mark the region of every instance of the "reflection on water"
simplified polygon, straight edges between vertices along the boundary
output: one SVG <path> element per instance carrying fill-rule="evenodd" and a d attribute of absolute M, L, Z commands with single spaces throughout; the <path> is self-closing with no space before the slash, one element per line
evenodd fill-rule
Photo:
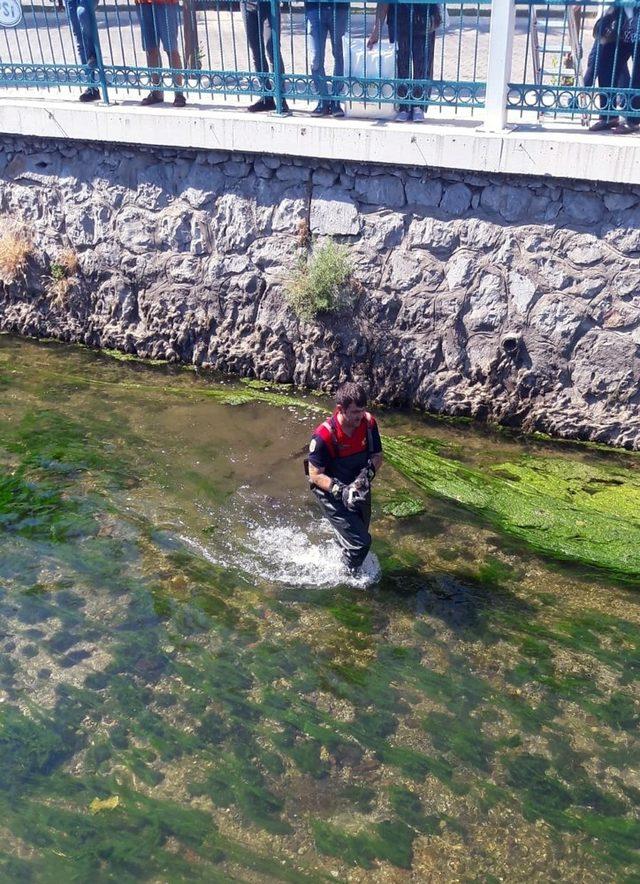
<path fill-rule="evenodd" d="M 639 611 L 637 590 L 597 571 L 535 555 L 489 521 L 451 501 L 432 498 L 387 467 L 379 481 L 374 518 L 374 548 L 381 565 L 356 587 L 343 580 L 329 530 L 321 526 L 302 479 L 300 454 L 317 419 L 301 408 L 222 404 L 207 395 L 214 382 L 184 372 L 118 363 L 78 350 L 37 346 L 1 338 L 0 351 L 0 879 L 11 881 L 525 881 L 633 881 L 640 873 Z M 636 457 L 492 435 L 489 431 L 383 413 L 383 430 L 445 443 L 476 471 L 528 454 L 527 470 L 538 458 L 566 463 L 567 473 L 615 466 L 617 481 L 638 482 Z"/>

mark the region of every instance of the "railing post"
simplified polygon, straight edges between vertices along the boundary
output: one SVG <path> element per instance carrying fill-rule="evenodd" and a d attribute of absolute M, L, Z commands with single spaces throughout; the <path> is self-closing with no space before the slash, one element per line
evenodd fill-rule
<path fill-rule="evenodd" d="M 275 113 L 279 115 L 283 115 L 283 99 L 282 95 L 283 87 L 281 49 L 280 44 L 281 30 L 280 7 L 280 0 L 270 0 L 271 4 L 272 37 L 273 45 L 273 62 L 274 98 L 276 107 Z"/>
<path fill-rule="evenodd" d="M 102 98 L 105 104 L 109 104 L 108 90 L 100 43 L 95 9 L 96 5 L 93 0 L 89 0 L 86 7 L 90 18 L 94 41 L 94 46 L 96 58 L 96 63 L 99 79 Z"/>
<path fill-rule="evenodd" d="M 507 120 L 507 86 L 511 76 L 511 71 L 515 18 L 515 0 L 492 0 L 486 92 L 483 129 L 492 132 L 499 132 L 504 130 Z"/>

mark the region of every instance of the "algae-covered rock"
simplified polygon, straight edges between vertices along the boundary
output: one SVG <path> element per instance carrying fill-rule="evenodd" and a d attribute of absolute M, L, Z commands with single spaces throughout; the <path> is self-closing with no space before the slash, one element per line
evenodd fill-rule
<path fill-rule="evenodd" d="M 614 466 L 603 465 L 595 466 L 567 459 L 525 456 L 516 461 L 496 465 L 484 472 L 438 454 L 430 443 L 417 439 L 387 437 L 384 441 L 385 455 L 394 467 L 427 493 L 458 502 L 483 516 L 498 529 L 517 538 L 542 554 L 599 567 L 620 578 L 640 582 L 640 474 Z"/>
<path fill-rule="evenodd" d="M 406 518 L 419 515 L 426 510 L 425 503 L 408 495 L 396 495 L 385 504 L 383 508 L 384 513 L 399 519 Z"/>

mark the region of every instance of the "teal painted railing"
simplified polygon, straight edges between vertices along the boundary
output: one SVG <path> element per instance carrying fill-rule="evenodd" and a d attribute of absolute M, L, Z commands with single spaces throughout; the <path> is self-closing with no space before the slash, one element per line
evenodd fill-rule
<path fill-rule="evenodd" d="M 323 0 L 322 4 L 273 0 L 181 0 L 177 2 L 136 3 L 125 0 L 58 0 L 36 4 L 29 0 L 0 0 L 0 88 L 58 93 L 85 90 L 84 100 L 140 98 L 142 93 L 173 91 L 192 99 L 243 103 L 262 98 L 264 108 L 282 112 L 319 103 L 332 112 L 335 104 L 357 113 L 363 108 L 403 108 L 410 114 L 416 109 L 477 114 L 483 107 L 486 99 L 488 58 L 495 40 L 506 40 L 505 33 L 494 35 L 491 1 L 435 3 L 431 0 L 391 1 L 375 42 L 372 36 L 383 9 L 378 3 Z M 609 7 L 593 1 L 570 3 L 560 0 L 544 4 L 516 3 L 511 30 L 513 57 L 506 99 L 511 118 L 572 117 L 587 121 L 598 116 L 608 124 L 619 116 L 640 120 L 640 54 L 637 50 L 640 2 Z M 316 47 L 325 47 L 324 75 Z M 338 63 L 334 69 L 333 43 Z"/>
<path fill-rule="evenodd" d="M 289 102 L 338 102 L 348 105 L 465 108 L 474 111 L 483 106 L 489 14 L 489 3 L 484 0 L 466 4 L 438 4 L 428 0 L 414 0 L 410 3 L 391 2 L 377 41 L 369 51 L 364 51 L 376 25 L 378 4 L 369 2 L 352 4 L 331 0 L 318 4 L 264 0 L 258 3 L 209 0 L 205 2 L 157 3 L 110 2 L 94 6 L 91 0 L 64 0 L 66 6 L 36 5 L 30 0 L 23 4 L 22 22 L 0 34 L 0 87 L 62 91 L 76 88 L 99 89 L 104 101 L 149 90 L 169 90 L 200 97 L 209 96 L 226 101 L 256 97 L 272 101 L 278 111 L 286 111 Z M 326 36 L 326 78 L 314 63 L 314 34 L 319 17 Z M 333 37 L 338 57 L 343 46 L 344 66 L 335 70 L 330 49 Z M 159 37 L 160 54 L 149 44 L 149 36 Z M 257 34 L 262 23 L 262 38 Z"/>
<path fill-rule="evenodd" d="M 513 75 L 508 87 L 507 102 L 508 109 L 551 118 L 579 118 L 585 123 L 598 116 L 610 126 L 621 116 L 632 121 L 640 116 L 640 4 L 634 3 L 603 4 L 589 0 L 577 4 L 557 1 L 544 4 L 518 3 L 517 29 L 525 35 L 525 47 L 512 71 Z"/>

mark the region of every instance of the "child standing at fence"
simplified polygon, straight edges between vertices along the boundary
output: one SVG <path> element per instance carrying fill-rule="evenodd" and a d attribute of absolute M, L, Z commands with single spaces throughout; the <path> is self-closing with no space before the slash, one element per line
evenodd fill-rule
<path fill-rule="evenodd" d="M 397 76 L 399 80 L 407 80 L 422 81 L 433 78 L 433 67 L 435 47 L 435 33 L 442 19 L 438 4 L 416 3 L 399 3 L 395 4 L 379 3 L 376 10 L 376 16 L 373 29 L 367 43 L 370 49 L 379 41 L 382 22 L 387 21 L 389 32 L 389 41 L 397 44 Z M 409 97 L 417 101 L 428 101 L 430 94 L 430 88 L 424 89 L 423 85 L 418 83 L 410 87 L 407 83 L 399 83 L 396 96 L 400 99 Z M 420 106 L 400 102 L 395 120 L 399 122 L 413 121 L 421 123 L 424 119 L 424 109 Z"/>
<path fill-rule="evenodd" d="M 161 68 L 160 44 L 164 49 L 169 59 L 169 66 L 174 69 L 182 69 L 182 64 L 178 45 L 179 13 L 180 9 L 178 0 L 135 0 L 141 26 L 142 46 L 146 53 L 148 68 Z M 155 88 L 140 102 L 144 107 L 164 101 L 164 95 L 162 89 Z M 184 107 L 186 103 L 182 90 L 176 89 L 173 105 L 177 107 Z M 176 87 L 182 86 L 183 79 L 181 74 L 174 74 L 173 82 Z M 153 86 L 160 84 L 160 77 L 158 73 L 152 73 Z"/>

